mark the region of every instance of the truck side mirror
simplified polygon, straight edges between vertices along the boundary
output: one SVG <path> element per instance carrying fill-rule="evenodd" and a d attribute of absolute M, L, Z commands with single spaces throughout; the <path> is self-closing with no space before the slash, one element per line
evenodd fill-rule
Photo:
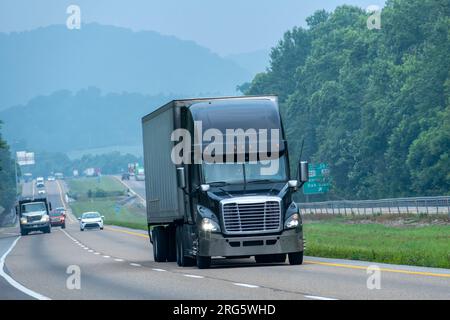
<path fill-rule="evenodd" d="M 301 183 L 305 183 L 308 182 L 309 178 L 308 162 L 306 161 L 300 161 L 298 170 L 299 174 L 299 180 Z"/>
<path fill-rule="evenodd" d="M 15 206 L 15 209 L 16 215 L 19 215 L 19 206 Z"/>
<path fill-rule="evenodd" d="M 52 205 L 50 201 L 49 203 L 49 211 L 53 210 L 52 209 Z"/>
<path fill-rule="evenodd" d="M 289 180 L 288 182 L 288 186 L 294 190 L 295 191 L 297 191 L 299 185 L 298 180 Z"/>
<path fill-rule="evenodd" d="M 184 189 L 186 188 L 186 184 L 185 177 L 184 167 L 178 167 L 177 170 L 177 179 L 178 187 L 182 189 Z"/>

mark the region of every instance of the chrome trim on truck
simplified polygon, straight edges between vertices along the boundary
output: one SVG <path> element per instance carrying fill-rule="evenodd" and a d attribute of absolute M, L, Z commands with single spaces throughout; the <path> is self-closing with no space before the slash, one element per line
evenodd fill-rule
<path fill-rule="evenodd" d="M 223 232 L 228 235 L 239 234 L 256 234 L 280 232 L 283 226 L 282 221 L 282 217 L 281 198 L 270 196 L 246 196 L 220 200 L 221 214 L 221 218 L 223 226 Z"/>

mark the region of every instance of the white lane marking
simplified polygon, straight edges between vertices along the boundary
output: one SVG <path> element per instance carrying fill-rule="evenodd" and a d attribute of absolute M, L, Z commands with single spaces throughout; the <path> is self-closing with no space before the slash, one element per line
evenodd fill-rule
<path fill-rule="evenodd" d="M 95 255 L 100 255 L 100 253 L 98 252 L 94 252 Z"/>
<path fill-rule="evenodd" d="M 93 253 L 95 251 L 91 249 L 89 250 L 88 251 L 88 252 Z"/>
<path fill-rule="evenodd" d="M 250 284 L 240 283 L 233 283 L 234 285 L 239 286 L 250 288 L 259 288 L 259 286 Z"/>
<path fill-rule="evenodd" d="M 51 300 L 51 299 L 47 297 L 29 289 L 25 287 L 13 279 L 12 277 L 5 273 L 4 268 L 5 261 L 7 256 L 13 249 L 18 241 L 21 237 L 20 235 L 12 244 L 10 247 L 4 254 L 0 259 L 0 276 L 4 278 L 9 284 L 22 292 L 36 299 L 41 300 Z"/>
<path fill-rule="evenodd" d="M 115 261 L 119 262 L 123 262 L 125 260 L 123 259 L 117 258 L 113 260 L 115 260 Z"/>
<path fill-rule="evenodd" d="M 188 274 L 184 274 L 183 276 L 191 278 L 205 278 L 203 276 L 195 275 Z"/>
<path fill-rule="evenodd" d="M 143 266 L 142 265 L 135 263 L 130 263 L 131 266 L 139 267 Z"/>
<path fill-rule="evenodd" d="M 336 300 L 338 299 L 323 297 L 319 296 L 315 296 L 305 295 L 304 297 L 309 299 L 322 300 Z"/>
<path fill-rule="evenodd" d="M 82 248 L 85 250 L 89 250 L 89 248 L 85 247 Z"/>
<path fill-rule="evenodd" d="M 160 272 L 165 272 L 167 271 L 163 269 L 154 268 L 151 270 L 155 271 Z"/>
<path fill-rule="evenodd" d="M 106 255 L 102 256 L 105 258 L 110 258 L 110 256 Z"/>

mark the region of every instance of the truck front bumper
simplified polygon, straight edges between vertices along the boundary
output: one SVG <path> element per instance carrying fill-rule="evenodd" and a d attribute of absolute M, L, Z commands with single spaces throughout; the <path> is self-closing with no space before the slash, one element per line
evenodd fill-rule
<path fill-rule="evenodd" d="M 268 254 L 276 254 L 298 252 L 303 251 L 303 233 L 301 228 L 284 230 L 281 234 L 275 235 L 262 235 L 235 237 L 227 237 L 220 233 L 202 232 L 199 233 L 199 239 L 198 254 L 201 256 L 222 256 L 226 257 L 239 256 L 248 256 Z"/>
<path fill-rule="evenodd" d="M 21 229 L 29 231 L 30 230 L 40 230 L 48 228 L 50 226 L 50 222 L 46 222 L 40 223 L 42 222 L 35 222 L 37 223 L 32 223 L 22 224 L 20 225 Z"/>

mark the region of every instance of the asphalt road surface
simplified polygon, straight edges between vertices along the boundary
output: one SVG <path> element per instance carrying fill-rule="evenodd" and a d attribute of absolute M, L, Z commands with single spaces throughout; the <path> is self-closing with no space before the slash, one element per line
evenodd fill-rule
<path fill-rule="evenodd" d="M 194 267 L 180 268 L 174 263 L 154 263 L 152 256 L 152 250 L 146 232 L 111 226 L 102 231 L 96 230 L 81 232 L 76 219 L 71 215 L 65 230 L 55 227 L 50 234 L 35 233 L 22 237 L 18 237 L 18 227 L 0 229 L 0 295 L 0 299 L 222 299 L 230 300 L 235 299 L 450 299 L 450 270 L 390 265 L 342 260 L 306 257 L 303 266 L 292 266 L 285 264 L 258 265 L 251 259 L 232 260 L 228 259 L 215 259 L 211 269 L 201 270 Z M 62 194 L 65 184 L 57 182 L 46 182 L 48 197 L 54 207 L 64 206 Z M 380 289 L 368 289 L 368 282 L 374 284 L 366 270 L 369 265 L 377 265 L 380 269 Z M 24 193 L 33 194 L 31 182 L 24 187 Z"/>

